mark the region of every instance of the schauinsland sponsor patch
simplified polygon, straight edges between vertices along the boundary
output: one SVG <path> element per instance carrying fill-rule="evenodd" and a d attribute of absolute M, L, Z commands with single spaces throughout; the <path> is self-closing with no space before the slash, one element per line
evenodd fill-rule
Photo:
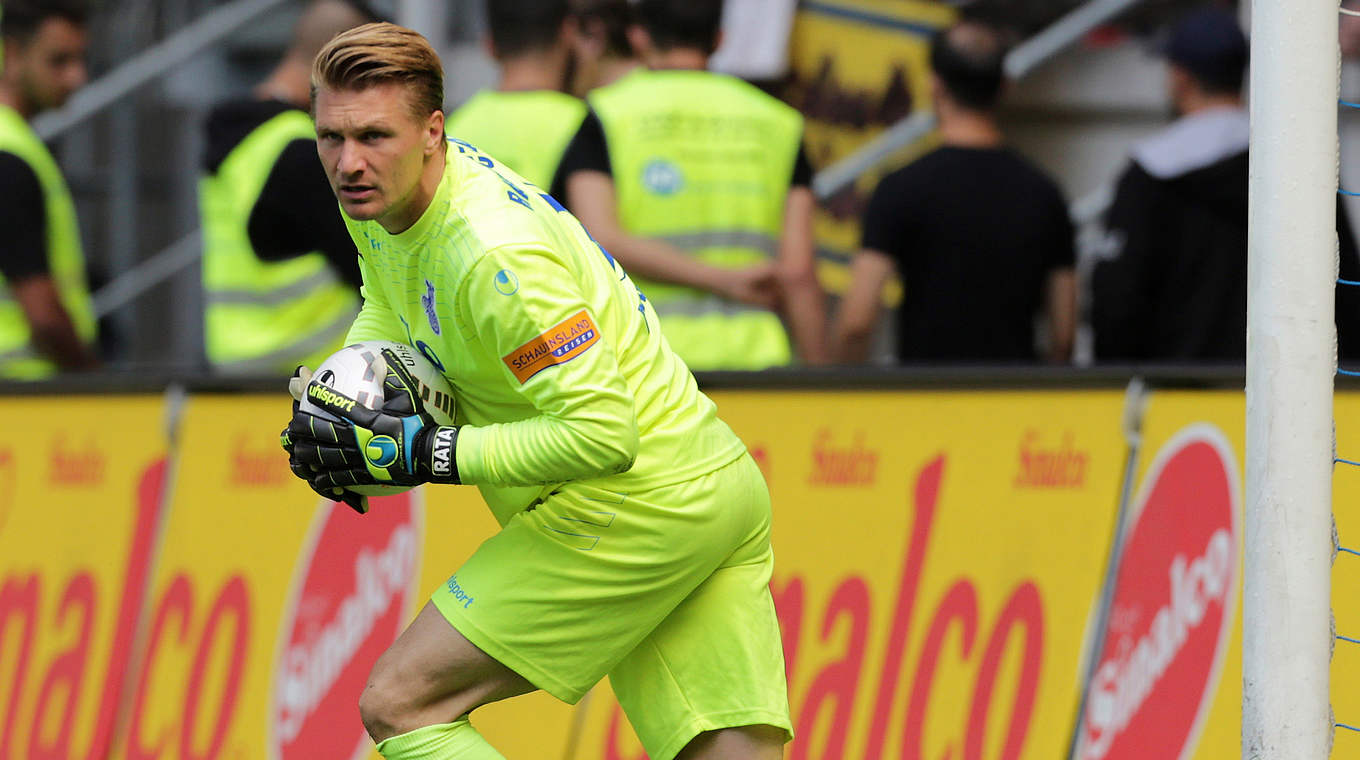
<path fill-rule="evenodd" d="M 582 354 L 599 340 L 598 330 L 588 312 L 583 309 L 505 356 L 503 360 L 521 384 L 542 370 L 571 360 Z"/>

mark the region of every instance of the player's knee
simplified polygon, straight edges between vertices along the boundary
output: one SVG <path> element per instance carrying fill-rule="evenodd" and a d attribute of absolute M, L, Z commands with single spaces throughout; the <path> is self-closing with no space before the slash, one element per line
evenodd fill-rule
<path fill-rule="evenodd" d="M 386 661 L 381 657 L 370 673 L 367 683 L 359 699 L 359 713 L 364 726 L 376 743 L 409 730 L 412 716 L 416 706 L 411 703 L 407 689 L 402 689 L 398 678 L 389 667 L 384 667 Z"/>
<path fill-rule="evenodd" d="M 398 711 L 390 698 L 370 682 L 361 694 L 358 706 L 361 720 L 366 730 L 375 743 L 398 734 Z"/>

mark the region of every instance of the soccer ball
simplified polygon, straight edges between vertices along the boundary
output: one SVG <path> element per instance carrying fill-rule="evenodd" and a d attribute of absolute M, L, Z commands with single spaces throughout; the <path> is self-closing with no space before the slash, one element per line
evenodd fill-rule
<path fill-rule="evenodd" d="M 418 384 L 417 391 L 426 411 L 438 425 L 453 425 L 456 409 L 453 390 L 447 380 L 433 364 L 412 347 L 391 341 L 371 340 L 346 346 L 323 361 L 313 374 L 312 381 L 334 389 L 371 409 L 379 409 L 385 400 L 383 382 L 387 372 L 387 363 L 382 351 L 387 348 L 396 356 Z M 380 485 L 347 487 L 352 492 L 369 496 L 389 495 L 409 490 L 410 486 Z M 314 404 L 305 392 L 298 408 L 316 416 L 338 422 L 337 417 Z"/>

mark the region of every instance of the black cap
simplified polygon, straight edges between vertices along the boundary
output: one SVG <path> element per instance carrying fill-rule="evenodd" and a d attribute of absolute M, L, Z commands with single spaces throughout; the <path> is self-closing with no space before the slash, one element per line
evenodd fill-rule
<path fill-rule="evenodd" d="M 1241 88 L 1249 51 L 1247 41 L 1233 13 L 1220 7 L 1203 7 L 1188 14 L 1176 23 L 1162 48 L 1162 52 L 1170 62 L 1185 70 L 1207 89 L 1220 92 L 1238 92 Z"/>

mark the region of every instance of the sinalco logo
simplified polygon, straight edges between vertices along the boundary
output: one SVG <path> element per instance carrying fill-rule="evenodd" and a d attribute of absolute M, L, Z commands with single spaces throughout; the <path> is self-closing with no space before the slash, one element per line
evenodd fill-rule
<path fill-rule="evenodd" d="M 330 501 L 320 501 L 306 547 L 299 553 L 288 604 L 284 607 L 273 675 L 269 718 L 271 754 L 277 760 L 312 760 L 316 758 L 358 760 L 372 756 L 373 746 L 357 716 L 355 706 L 376 658 L 392 643 L 413 612 L 415 577 L 423 540 L 417 491 L 374 498 L 374 510 L 362 517 L 346 509 L 337 509 Z"/>
<path fill-rule="evenodd" d="M 385 435 L 378 435 L 369 440 L 365 448 L 365 455 L 370 463 L 378 467 L 388 467 L 396 461 L 398 454 L 398 448 L 396 442 L 392 437 Z"/>
<path fill-rule="evenodd" d="M 684 185 L 684 179 L 679 167 L 672 163 L 663 159 L 652 159 L 644 166 L 642 180 L 644 186 L 649 192 L 659 195 L 671 195 L 680 191 Z"/>
<path fill-rule="evenodd" d="M 1097 650 L 1098 660 L 1081 728 L 1079 760 L 1185 759 L 1193 754 L 1201 728 L 1218 683 L 1236 603 L 1241 536 L 1239 519 L 1240 499 L 1235 453 L 1221 432 L 1208 424 L 1196 424 L 1181 431 L 1162 447 L 1147 474 L 1130 516 L 1130 526 L 1118 567 L 1108 628 Z"/>

